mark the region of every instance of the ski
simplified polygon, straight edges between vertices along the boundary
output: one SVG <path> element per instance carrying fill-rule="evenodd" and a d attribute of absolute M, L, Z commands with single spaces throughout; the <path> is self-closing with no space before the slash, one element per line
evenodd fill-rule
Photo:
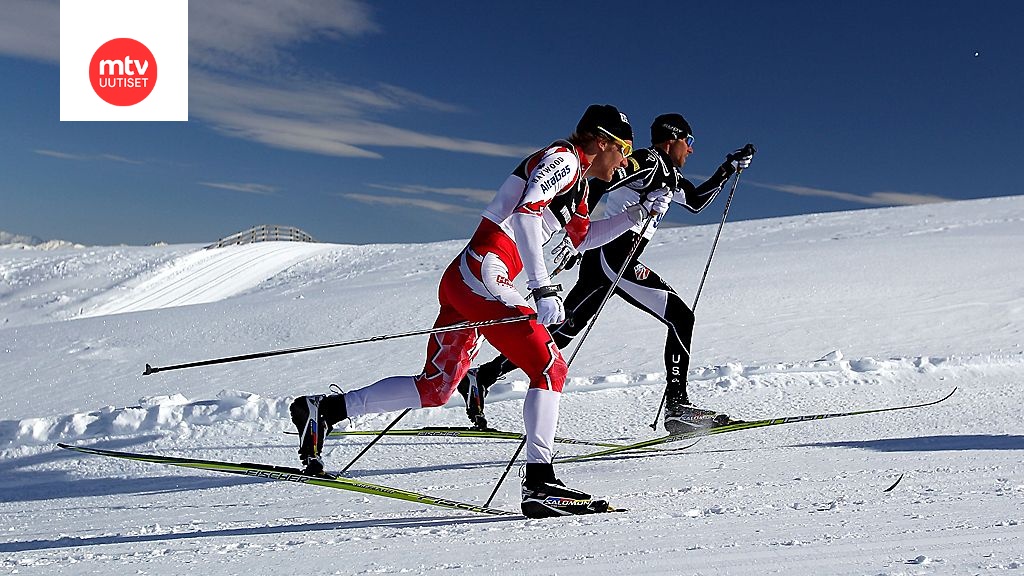
<path fill-rule="evenodd" d="M 695 431 L 668 435 L 631 444 L 572 457 L 561 460 L 561 462 L 574 462 L 612 455 L 627 451 L 653 447 L 662 444 L 711 435 L 784 424 L 832 418 L 894 411 L 925 407 L 935 405 L 948 399 L 957 391 L 955 386 L 952 391 L 940 399 L 922 403 L 894 406 L 845 412 L 814 414 L 746 421 L 732 421 L 723 425 Z"/>
<path fill-rule="evenodd" d="M 415 437 L 447 437 L 521 440 L 526 436 L 522 433 L 503 431 L 491 428 L 484 429 L 471 427 L 425 427 L 412 429 L 394 429 L 388 430 L 383 434 L 388 435 Z M 554 442 L 558 443 L 593 446 L 607 448 L 619 448 L 626 445 L 618 443 L 591 441 L 562 437 L 556 437 Z M 381 434 L 381 430 L 335 430 L 330 433 L 328 437 L 363 436 L 376 436 Z M 659 451 L 659 448 L 645 448 L 650 451 Z M 297 433 L 290 431 L 286 434 L 297 435 Z"/>
<path fill-rule="evenodd" d="M 628 450 L 616 451 L 601 458 L 603 460 L 619 460 L 658 457 L 677 455 L 683 453 L 693 447 L 700 442 L 701 438 L 695 438 L 693 441 L 681 446 L 668 447 L 664 448 L 652 447 L 638 448 L 634 450 Z M 590 457 L 590 454 L 586 454 L 577 456 L 554 457 L 554 463 L 562 463 L 579 461 Z"/>
<path fill-rule="evenodd" d="M 237 463 L 209 460 L 203 460 L 124 452 L 77 446 L 62 443 L 58 443 L 59 448 L 95 455 L 218 472 L 276 481 L 284 481 L 344 490 L 451 509 L 497 516 L 521 516 L 520 514 L 498 509 L 431 496 L 415 492 L 339 477 L 305 475 L 300 469 L 255 463 Z"/>

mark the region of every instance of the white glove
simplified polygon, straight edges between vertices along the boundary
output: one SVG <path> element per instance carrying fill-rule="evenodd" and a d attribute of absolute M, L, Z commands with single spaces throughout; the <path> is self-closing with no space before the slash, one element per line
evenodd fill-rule
<path fill-rule="evenodd" d="M 626 211 L 633 223 L 638 224 L 644 221 L 648 216 L 662 217 L 669 209 L 673 194 L 671 190 L 663 188 L 648 193 L 646 200 L 638 204 L 628 207 Z"/>
<path fill-rule="evenodd" d="M 537 316 L 537 322 L 545 326 L 549 325 L 558 324 L 565 320 L 565 316 L 564 305 L 557 293 L 561 286 L 549 285 L 536 288 L 531 292 L 536 304 Z"/>
<path fill-rule="evenodd" d="M 563 239 L 551 252 L 553 256 L 553 260 L 556 265 L 556 274 L 561 271 L 570 269 L 576 264 L 579 259 L 579 253 L 567 233 Z"/>

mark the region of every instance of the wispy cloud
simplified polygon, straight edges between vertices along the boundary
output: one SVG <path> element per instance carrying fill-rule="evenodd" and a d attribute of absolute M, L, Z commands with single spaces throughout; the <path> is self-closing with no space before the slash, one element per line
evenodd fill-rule
<path fill-rule="evenodd" d="M 2 17 L 0 17 L 0 55 L 4 55 L 56 63 L 59 59 L 59 0 L 4 0 L 2 7 Z"/>
<path fill-rule="evenodd" d="M 898 192 L 883 192 L 872 193 L 870 197 L 885 205 L 914 205 L 946 202 L 953 201 L 951 199 L 933 195 L 917 194 Z"/>
<path fill-rule="evenodd" d="M 37 149 L 32 152 L 37 154 L 49 157 L 61 159 L 81 161 L 87 159 L 87 156 L 75 154 L 43 149 Z"/>
<path fill-rule="evenodd" d="M 309 70 L 294 57 L 300 47 L 318 42 L 343 42 L 347 39 L 381 32 L 368 5 L 358 0 L 305 0 L 301 2 L 281 2 L 277 0 L 222 0 L 190 4 L 190 116 L 206 122 L 223 134 L 279 148 L 340 157 L 380 158 L 382 153 L 369 148 L 382 147 L 424 148 L 513 158 L 531 152 L 533 147 L 507 145 L 424 133 L 399 127 L 382 120 L 387 114 L 419 109 L 430 113 L 461 113 L 462 108 L 393 84 L 368 82 L 358 86 L 324 77 L 323 70 Z"/>
<path fill-rule="evenodd" d="M 84 154 L 70 153 L 45 149 L 35 149 L 33 152 L 40 155 L 60 159 L 78 161 L 108 161 L 136 165 L 141 165 L 146 163 L 144 161 L 136 160 L 113 154 Z"/>
<path fill-rule="evenodd" d="M 192 64 L 219 70 L 230 70 L 242 67 L 252 67 L 264 70 L 277 65 L 293 63 L 288 50 L 296 45 L 322 40 L 340 40 L 346 37 L 355 37 L 379 31 L 369 8 L 361 0 L 307 0 L 283 2 L 279 0 L 219 0 L 212 2 L 189 2 L 189 56 Z"/>
<path fill-rule="evenodd" d="M 98 157 L 106 160 L 123 163 L 137 165 L 141 165 L 145 163 L 145 162 L 124 157 L 119 155 L 111 154 L 102 154 Z"/>
<path fill-rule="evenodd" d="M 876 192 L 865 195 L 797 185 L 781 184 L 768 184 L 745 180 L 747 184 L 767 189 L 803 196 L 825 197 L 848 202 L 876 206 L 911 205 L 945 202 L 950 201 L 949 199 L 933 195 L 896 192 L 886 191 Z"/>
<path fill-rule="evenodd" d="M 453 212 L 470 215 L 479 214 L 480 210 L 479 206 L 470 207 L 441 201 L 419 198 L 413 198 L 406 196 L 389 196 L 354 193 L 343 193 L 337 195 L 346 199 L 371 205 L 414 207 L 449 214 Z"/>
<path fill-rule="evenodd" d="M 394 185 L 370 184 L 369 187 L 384 190 L 415 195 L 428 194 L 436 194 L 444 196 L 452 196 L 472 201 L 482 206 L 489 202 L 495 196 L 496 190 L 492 189 L 461 188 L 449 187 L 432 187 L 420 185 Z"/>
<path fill-rule="evenodd" d="M 212 188 L 259 195 L 267 196 L 276 194 L 278 188 L 272 186 L 254 183 L 209 182 L 199 182 L 200 185 Z"/>
<path fill-rule="evenodd" d="M 483 207 L 494 197 L 495 191 L 488 189 L 445 187 L 434 187 L 411 184 L 400 185 L 380 184 L 371 184 L 367 187 L 397 194 L 379 194 L 343 193 L 338 196 L 361 203 L 375 205 L 414 207 L 444 213 L 457 213 L 477 216 Z"/>
<path fill-rule="evenodd" d="M 223 75 L 192 71 L 190 75 L 190 116 L 204 120 L 225 135 L 256 141 L 270 146 L 331 156 L 377 158 L 382 155 L 366 147 L 397 147 L 424 148 L 505 157 L 519 157 L 532 151 L 534 147 L 509 145 L 423 133 L 398 127 L 370 119 L 386 112 L 422 108 L 437 112 L 456 111 L 457 107 L 391 85 L 380 85 L 370 88 L 349 86 L 335 82 L 296 77 L 268 84 L 266 80 L 226 79 Z"/>

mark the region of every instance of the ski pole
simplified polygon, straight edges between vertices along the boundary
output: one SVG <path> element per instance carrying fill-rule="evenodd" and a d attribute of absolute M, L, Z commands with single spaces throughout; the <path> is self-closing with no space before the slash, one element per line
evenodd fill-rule
<path fill-rule="evenodd" d="M 726 221 L 730 206 L 737 187 L 742 169 L 738 169 L 735 178 L 725 205 L 721 221 L 716 234 L 694 301 L 691 311 L 695 313 L 696 307 L 703 287 L 706 280 L 713 257 L 717 247 L 722 230 Z M 657 422 L 664 407 L 667 399 L 667 385 L 656 413 L 654 420 L 650 426 L 653 430 L 657 430 Z M 744 149 L 753 151 L 753 146 L 749 143 Z"/>
<path fill-rule="evenodd" d="M 526 438 L 524 437 L 510 460 L 503 473 L 496 484 L 485 505 L 485 507 L 489 507 L 491 502 L 497 493 L 500 486 L 507 476 L 519 454 L 520 454 L 526 443 Z"/>
<path fill-rule="evenodd" d="M 566 363 L 569 367 L 580 350 L 584 341 L 596 322 L 596 320 L 607 302 L 614 293 L 618 284 L 638 249 L 648 228 L 655 218 L 653 212 L 647 219 L 638 236 L 636 241 L 624 261 L 615 279 L 604 296 L 597 310 L 581 336 L 572 354 Z"/>
<path fill-rule="evenodd" d="M 741 171 L 738 171 L 729 195 L 727 199 L 723 213 L 722 219 L 719 226 L 703 273 L 702 278 L 697 291 L 691 311 L 695 311 L 701 292 L 706 280 L 712 260 L 716 250 L 720 237 L 723 228 L 739 181 Z"/>
<path fill-rule="evenodd" d="M 343 474 L 358 460 L 376 443 L 408 413 L 409 413 L 411 409 L 407 408 L 386 427 L 353 458 L 340 472 L 339 474 Z"/>
<path fill-rule="evenodd" d="M 388 335 L 382 335 L 365 338 L 337 342 L 234 356 L 161 367 L 154 367 L 147 363 L 143 375 L 149 375 L 158 372 L 248 360 L 301 352 L 319 350 L 356 344 L 394 339 L 411 336 L 448 332 L 523 321 L 537 318 L 536 313 L 527 315 L 508 317 L 499 319 L 473 322 L 466 321 L 447 326 L 438 327 Z"/>
<path fill-rule="evenodd" d="M 597 317 L 610 297 L 614 292 L 618 283 L 622 277 L 630 261 L 637 251 L 646 231 L 655 217 L 652 212 L 648 217 L 637 239 L 619 271 L 617 276 L 602 300 L 594 316 L 591 320 L 566 364 L 567 368 L 571 365 L 588 333 L 595 323 Z M 491 499 L 496 494 L 507 475 L 513 464 L 525 445 L 527 439 L 524 437 L 519 447 L 509 462 L 504 472 L 498 480 L 491 494 Z"/>

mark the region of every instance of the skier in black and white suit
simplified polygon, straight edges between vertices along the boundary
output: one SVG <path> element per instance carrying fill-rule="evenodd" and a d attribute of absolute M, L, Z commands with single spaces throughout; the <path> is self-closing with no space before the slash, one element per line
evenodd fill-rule
<path fill-rule="evenodd" d="M 664 355 L 667 377 L 665 427 L 669 433 L 678 433 L 711 426 L 728 420 L 724 414 L 692 406 L 687 393 L 686 381 L 694 319 L 693 312 L 662 277 L 638 260 L 660 223 L 659 217 L 650 223 L 641 240 L 642 222 L 601 248 L 583 252 L 578 281 L 565 298 L 566 321 L 550 328 L 556 344 L 562 349 L 593 319 L 603 298 L 638 240 L 639 244 L 614 293 L 664 323 L 668 327 Z M 617 169 L 610 182 L 592 181 L 589 202 L 592 211 L 602 196 L 606 196 L 605 216 L 610 218 L 643 201 L 654 190 L 669 190 L 673 201 L 696 214 L 709 205 L 735 172 L 750 165 L 752 155 L 743 148 L 731 153 L 711 177 L 700 185 L 694 185 L 679 172 L 692 150 L 693 136 L 689 125 L 680 114 L 664 114 L 655 119 L 651 128 L 651 147 L 634 151 L 626 168 Z M 467 408 L 471 420 L 479 424 L 486 421 L 477 419 L 482 410 L 482 399 L 487 389 L 502 375 L 517 367 L 500 356 L 469 373 L 458 388 L 467 399 Z M 570 252 L 561 254 L 561 260 L 578 257 Z"/>

